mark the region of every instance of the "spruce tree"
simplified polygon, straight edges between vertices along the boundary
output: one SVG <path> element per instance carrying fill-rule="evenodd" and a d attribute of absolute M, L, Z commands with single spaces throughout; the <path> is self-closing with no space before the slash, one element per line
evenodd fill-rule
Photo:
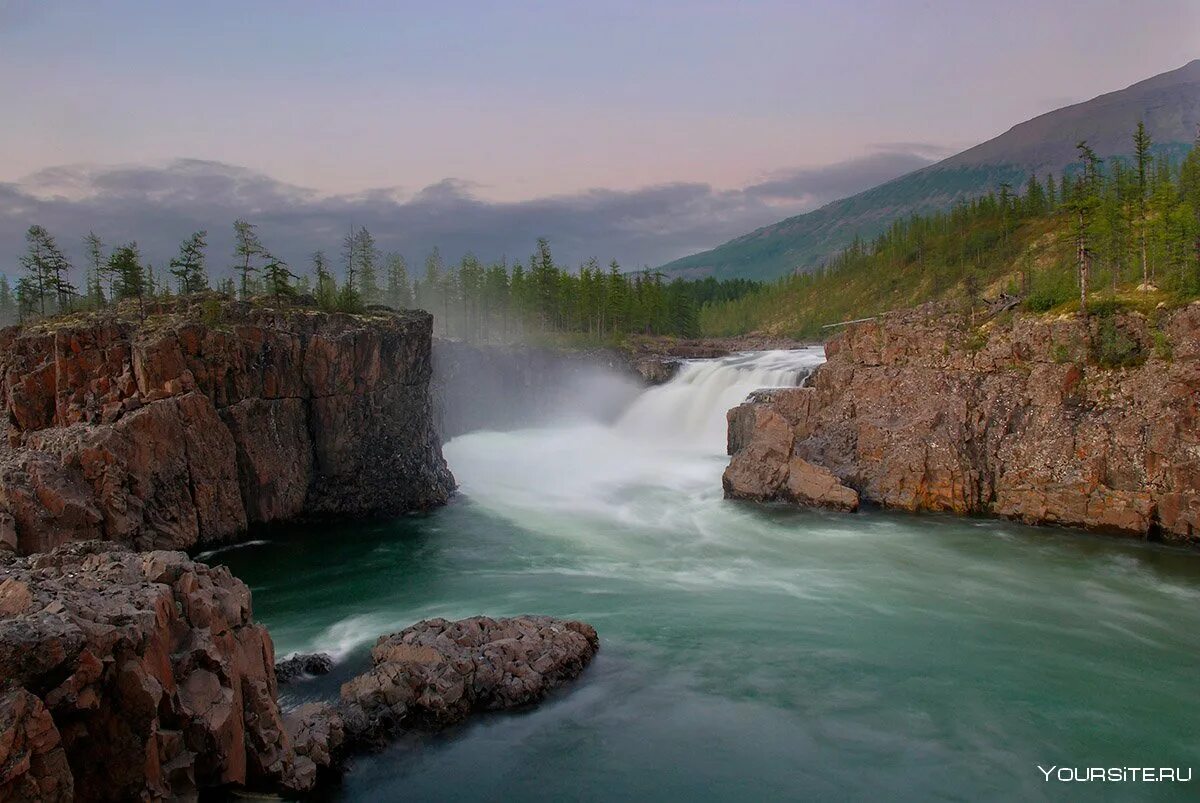
<path fill-rule="evenodd" d="M 1139 122 L 1133 138 L 1136 170 L 1136 196 L 1137 222 L 1140 246 L 1143 284 L 1149 285 L 1151 272 L 1149 267 L 1147 241 L 1147 215 L 1148 171 L 1152 142 L 1143 121 Z"/>
<path fill-rule="evenodd" d="M 353 237 L 352 247 L 355 257 L 354 261 L 357 265 L 357 283 L 356 288 L 363 304 L 373 304 L 379 302 L 381 294 L 379 286 L 377 268 L 379 260 L 378 252 L 374 238 L 365 227 L 360 227 Z"/>
<path fill-rule="evenodd" d="M 297 277 L 289 268 L 286 263 L 267 252 L 264 252 L 265 265 L 263 267 L 263 271 L 267 292 L 275 298 L 277 302 L 295 296 L 296 291 L 291 282 Z"/>
<path fill-rule="evenodd" d="M 131 242 L 114 249 L 109 258 L 108 269 L 115 278 L 114 296 L 118 299 L 137 299 L 140 312 L 144 318 L 144 305 L 149 286 L 147 272 L 141 263 L 141 259 L 136 242 Z"/>
<path fill-rule="evenodd" d="M 1099 167 L 1102 162 L 1084 139 L 1076 145 L 1084 169 L 1078 177 L 1070 197 L 1069 206 L 1073 220 L 1073 235 L 1076 245 L 1076 255 L 1077 275 L 1080 293 L 1080 315 L 1087 315 L 1089 288 L 1093 255 L 1091 238 L 1094 215 L 1099 204 L 1098 188 L 1100 176 Z"/>
<path fill-rule="evenodd" d="M 179 255 L 170 261 L 170 273 L 176 277 L 180 294 L 185 295 L 207 289 L 208 283 L 205 268 L 206 231 L 202 230 L 194 233 L 181 244 Z"/>
<path fill-rule="evenodd" d="M 16 317 L 15 301 L 12 289 L 9 282 L 8 276 L 4 274 L 0 274 L 0 323 L 6 326 L 11 324 L 15 321 Z"/>
<path fill-rule="evenodd" d="M 85 250 L 87 257 L 87 275 L 85 285 L 85 294 L 90 305 L 94 308 L 102 307 L 105 302 L 103 283 L 107 273 L 107 261 L 104 255 L 104 247 L 102 241 L 93 230 L 84 239 Z"/>

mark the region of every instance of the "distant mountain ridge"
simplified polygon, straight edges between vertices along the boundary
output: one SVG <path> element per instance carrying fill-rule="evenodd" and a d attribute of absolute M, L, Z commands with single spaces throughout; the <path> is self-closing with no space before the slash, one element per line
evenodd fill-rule
<path fill-rule="evenodd" d="M 772 279 L 794 271 L 809 271 L 858 237 L 871 238 L 896 218 L 945 209 L 961 198 L 982 195 L 1006 182 L 1017 186 L 1033 174 L 1060 173 L 1076 161 L 1075 142 L 1085 138 L 1102 158 L 1131 153 L 1131 135 L 1138 121 L 1143 119 L 1159 151 L 1182 151 L 1195 140 L 1200 119 L 1200 62 L 1199 58 L 1182 67 L 1092 99 L 1052 111 L 1017 125 L 1003 134 L 946 159 L 853 196 L 740 236 L 715 248 L 670 262 L 660 269 L 669 274 L 691 278 L 699 277 Z"/>

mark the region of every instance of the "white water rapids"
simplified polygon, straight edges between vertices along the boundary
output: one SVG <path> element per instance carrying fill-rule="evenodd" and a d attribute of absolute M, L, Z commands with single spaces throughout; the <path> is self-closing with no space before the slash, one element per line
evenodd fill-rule
<path fill-rule="evenodd" d="M 709 516 L 722 496 L 720 476 L 725 464 L 726 413 L 756 389 L 796 385 L 824 359 L 821 347 L 739 354 L 715 360 L 688 361 L 670 382 L 643 392 L 613 424 L 586 421 L 508 432 L 475 432 L 450 441 L 444 451 L 466 497 L 494 512 L 544 530 L 563 531 L 561 516 L 586 517 L 594 527 L 673 529 L 712 526 L 696 515 L 703 508 Z"/>

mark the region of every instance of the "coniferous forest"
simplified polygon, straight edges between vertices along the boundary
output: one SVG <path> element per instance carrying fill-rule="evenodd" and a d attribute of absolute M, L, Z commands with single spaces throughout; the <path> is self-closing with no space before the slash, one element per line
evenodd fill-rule
<path fill-rule="evenodd" d="M 1141 308 L 1177 304 L 1200 296 L 1200 149 L 1194 146 L 1180 161 L 1155 152 L 1143 125 L 1131 137 L 1131 157 L 1100 160 L 1085 141 L 1076 144 L 1080 160 L 1062 175 L 1029 176 L 1023 186 L 1002 185 L 998 192 L 962 201 L 946 212 L 898 220 L 871 242 L 858 240 L 814 272 L 794 274 L 734 299 L 705 306 L 700 313 L 700 330 L 712 336 L 757 331 L 807 338 L 819 337 L 823 326 L 938 299 L 954 299 L 972 308 L 1006 294 L 1032 312 L 1110 310 L 1123 306 Z"/>
<path fill-rule="evenodd" d="M 26 233 L 27 246 L 15 284 L 0 274 L 0 317 L 6 324 L 62 313 L 96 310 L 126 299 L 144 305 L 211 288 L 242 300 L 303 300 L 329 311 L 360 312 L 375 304 L 397 309 L 417 307 L 433 312 L 437 335 L 479 342 L 503 342 L 526 337 L 578 338 L 594 342 L 632 334 L 698 336 L 698 313 L 706 305 L 732 300 L 761 286 L 745 280 L 665 281 L 662 274 L 648 270 L 625 272 L 615 261 L 602 268 L 594 259 L 574 269 L 556 262 L 548 240 L 540 238 L 527 262 L 485 264 L 469 253 L 456 264 L 447 264 L 435 247 L 415 272 L 401 253 L 380 251 L 372 234 L 361 226 L 348 233 L 334 258 L 318 250 L 306 266 L 291 266 L 271 253 L 252 222 L 239 219 L 233 223 L 235 248 L 230 256 L 207 253 L 207 231 L 196 231 L 181 242 L 178 253 L 165 268 L 157 268 L 144 260 L 135 241 L 108 246 L 95 232 L 84 237 L 85 264 L 74 266 L 49 230 L 34 224 Z M 224 276 L 212 281 L 214 267 Z"/>
<path fill-rule="evenodd" d="M 479 342 L 504 342 L 528 337 L 597 342 L 638 334 L 688 337 L 756 332 L 812 338 L 827 324 L 950 296 L 972 306 L 1005 293 L 1033 311 L 1179 302 L 1200 296 L 1200 151 L 1195 147 L 1179 162 L 1157 154 L 1140 124 L 1131 139 L 1132 157 L 1100 160 L 1085 141 L 1078 143 L 1079 162 L 1061 176 L 1029 176 L 1023 187 L 1002 185 L 997 192 L 960 202 L 949 211 L 899 220 L 872 242 L 857 241 L 815 271 L 793 274 L 769 285 L 744 279 L 669 280 L 652 270 L 626 272 L 615 261 L 604 267 L 594 259 L 578 267 L 557 263 L 548 240 L 540 238 L 527 261 L 485 263 L 470 254 L 448 265 L 435 247 L 417 267 L 399 253 L 381 251 L 367 228 L 351 229 L 334 255 L 318 250 L 304 266 L 289 265 L 272 253 L 251 221 L 235 220 L 233 254 L 208 254 L 205 230 L 189 234 L 165 268 L 146 263 L 136 242 L 109 244 L 92 231 L 83 240 L 84 265 L 73 265 L 50 231 L 36 224 L 29 228 L 15 283 L 0 274 L 0 320 L 9 323 L 68 312 L 94 310 L 127 298 L 142 304 L 211 288 L 241 299 L 305 300 L 327 310 L 357 312 L 374 305 L 423 308 L 434 314 L 437 335 Z"/>

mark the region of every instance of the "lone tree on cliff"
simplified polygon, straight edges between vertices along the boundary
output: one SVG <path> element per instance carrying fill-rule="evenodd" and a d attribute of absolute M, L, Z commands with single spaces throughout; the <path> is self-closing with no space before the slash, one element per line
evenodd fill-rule
<path fill-rule="evenodd" d="M 235 257 L 240 261 L 234 266 L 240 277 L 240 294 L 243 301 L 250 296 L 250 275 L 259 269 L 253 264 L 253 260 L 264 256 L 266 252 L 255 231 L 256 226 L 243 219 L 238 219 L 233 224 L 235 235 Z"/>
<path fill-rule="evenodd" d="M 194 233 L 181 244 L 179 255 L 170 261 L 170 273 L 177 278 L 180 295 L 206 290 L 208 284 L 205 269 L 206 230 L 202 230 Z"/>
<path fill-rule="evenodd" d="M 337 299 L 337 288 L 336 281 L 328 268 L 328 262 L 324 251 L 318 250 L 312 256 L 315 278 L 315 297 L 319 307 L 327 312 L 336 309 Z"/>
<path fill-rule="evenodd" d="M 353 253 L 353 262 L 357 267 L 357 278 L 356 289 L 360 298 L 364 304 L 378 303 L 381 294 L 379 286 L 377 268 L 379 261 L 379 254 L 374 238 L 365 227 L 361 227 L 352 234 L 350 246 Z"/>
<path fill-rule="evenodd" d="M 105 302 L 105 297 L 103 283 L 104 278 L 107 274 L 107 261 L 104 255 L 104 246 L 99 236 L 93 230 L 84 239 L 85 251 L 87 255 L 87 274 L 85 282 L 85 295 L 90 306 L 97 308 L 102 307 Z"/>

